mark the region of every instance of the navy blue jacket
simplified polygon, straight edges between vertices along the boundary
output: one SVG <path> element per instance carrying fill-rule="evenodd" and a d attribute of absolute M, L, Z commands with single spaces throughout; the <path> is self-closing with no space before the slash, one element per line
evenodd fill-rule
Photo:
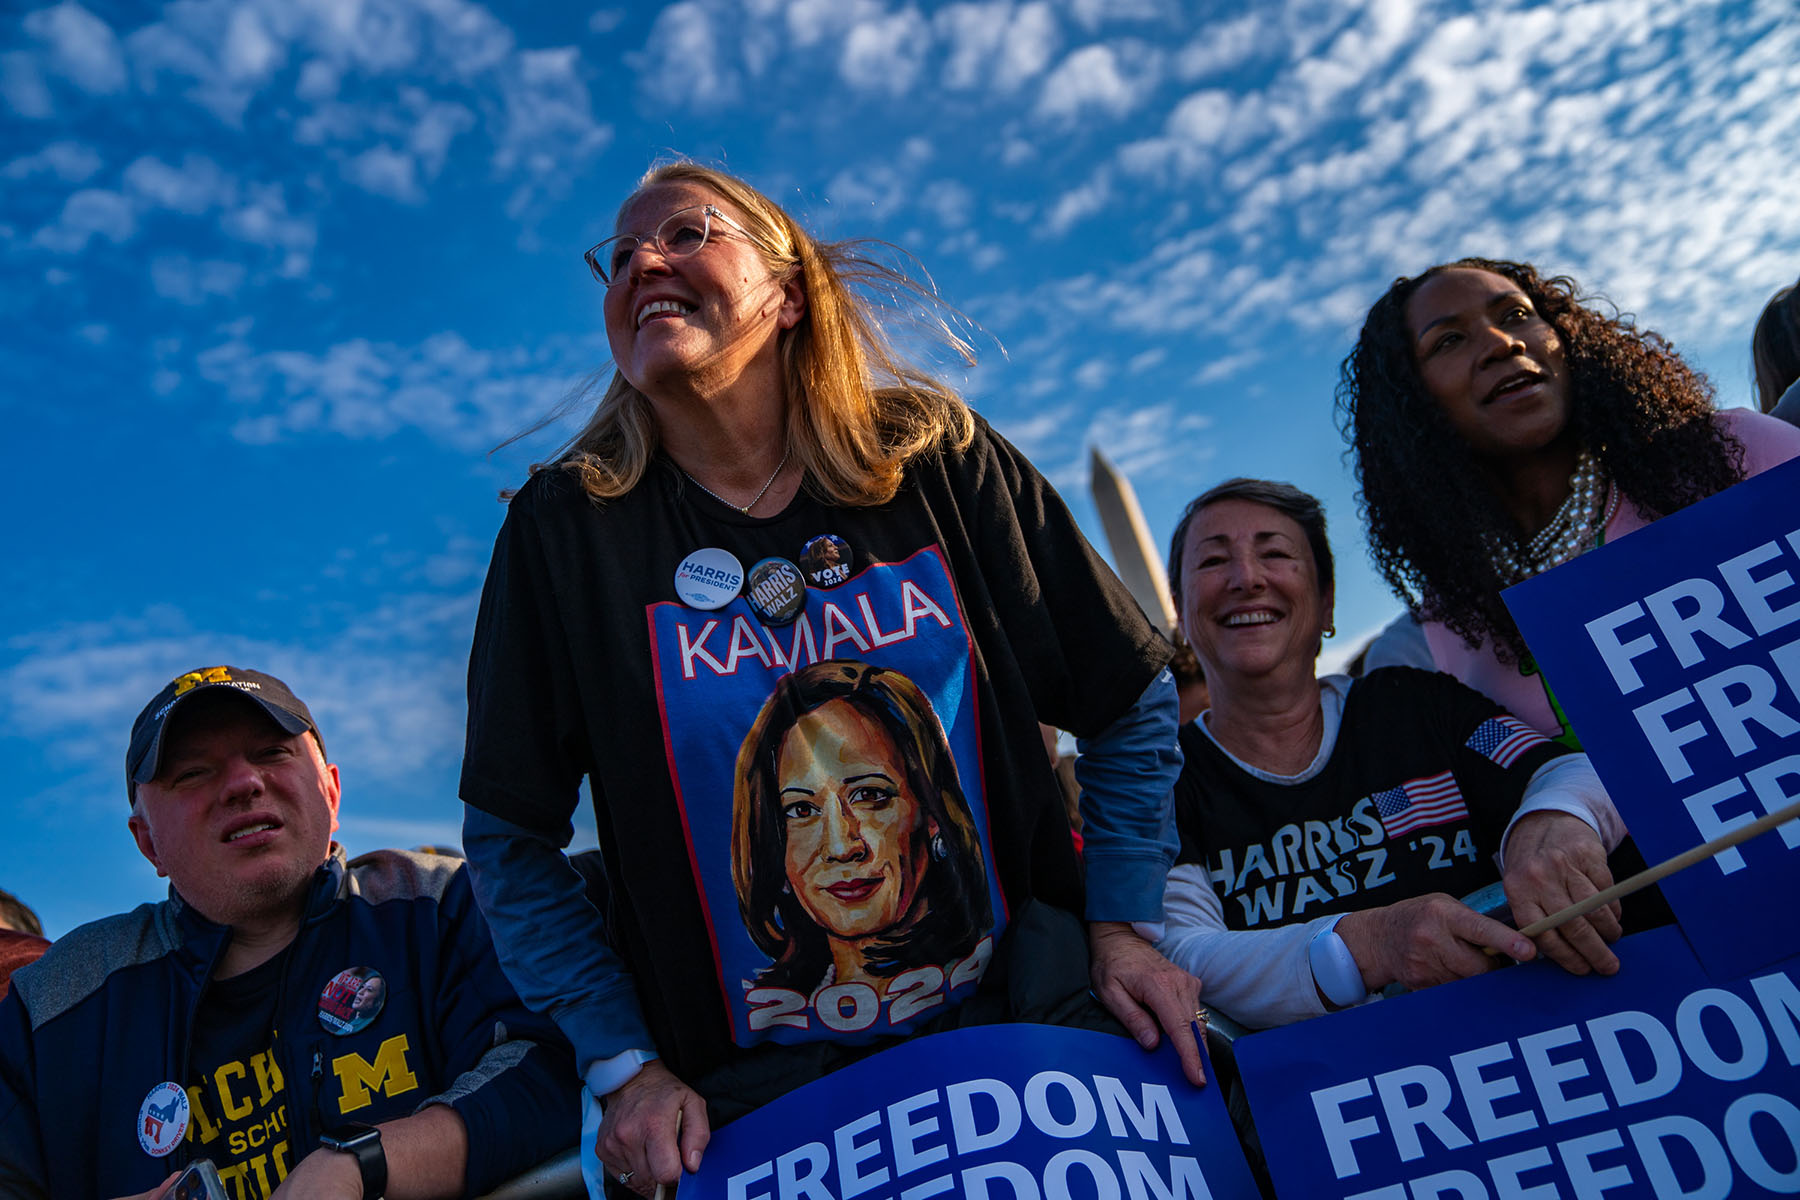
<path fill-rule="evenodd" d="M 412 1114 L 431 1102 L 451 1104 L 468 1126 L 468 1194 L 479 1194 L 575 1143 L 579 1135 L 578 1086 L 570 1050 L 550 1021 L 525 1009 L 503 974 L 459 859 L 383 850 L 347 864 L 336 846 L 312 882 L 303 923 L 282 972 L 273 1052 L 286 1084 L 290 1167 L 316 1148 L 320 1131 L 350 1121 L 375 1124 Z M 203 992 L 229 940 L 229 929 L 206 920 L 171 891 L 170 899 L 76 929 L 13 978 L 12 994 L 0 1005 L 0 1196 L 113 1197 L 149 1190 L 200 1153 L 194 1121 L 184 1142 L 164 1158 L 152 1158 L 137 1139 L 140 1105 L 161 1081 L 188 1082 L 191 1030 Z M 339 971 L 359 966 L 378 970 L 388 983 L 387 1001 L 372 1025 L 346 1037 L 333 1036 L 318 1021 L 320 994 Z"/>

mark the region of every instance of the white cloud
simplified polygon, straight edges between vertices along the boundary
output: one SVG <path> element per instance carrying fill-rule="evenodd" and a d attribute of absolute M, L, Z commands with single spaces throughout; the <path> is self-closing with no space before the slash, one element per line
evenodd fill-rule
<path fill-rule="evenodd" d="M 435 101 L 422 89 L 404 89 L 401 97 L 404 105 L 417 116 L 407 140 L 408 148 L 417 156 L 420 170 L 426 179 L 434 179 L 441 172 L 455 138 L 472 128 L 476 122 L 474 114 L 460 104 Z"/>
<path fill-rule="evenodd" d="M 32 242 L 55 253 L 72 254 L 81 252 L 93 237 L 100 236 L 116 244 L 127 241 L 135 234 L 137 226 L 134 205 L 118 192 L 102 189 L 82 189 L 68 197 L 57 220 L 39 229 Z"/>
<path fill-rule="evenodd" d="M 317 237 L 316 224 L 310 216 L 294 215 L 289 212 L 283 188 L 277 184 L 257 184 L 246 187 L 243 202 L 223 215 L 220 228 L 231 238 L 280 252 L 283 257 L 278 271 L 284 276 L 295 277 L 306 273 Z"/>
<path fill-rule="evenodd" d="M 345 178 L 367 191 L 407 204 L 420 204 L 425 198 L 417 180 L 414 158 L 383 145 L 375 145 L 347 161 L 343 169 Z"/>
<path fill-rule="evenodd" d="M 1071 121 L 1093 113 L 1116 119 L 1134 110 L 1159 80 L 1155 56 L 1139 43 L 1124 42 L 1113 44 L 1089 44 L 1070 53 L 1044 79 L 1036 108 L 1038 115 L 1055 120 Z"/>
<path fill-rule="evenodd" d="M 104 162 L 95 150 L 84 143 L 66 140 L 49 143 L 37 152 L 13 159 L 0 169 L 0 176 L 10 180 L 21 180 L 40 175 L 50 175 L 65 183 L 83 183 L 101 168 Z"/>
<path fill-rule="evenodd" d="M 1037 2 L 1014 6 L 1009 0 L 994 0 L 990 2 L 953 4 L 937 13 L 933 19 L 937 33 L 949 47 L 942 78 L 946 86 L 957 90 L 990 89 L 1003 94 L 1014 92 L 1045 70 L 1059 45 L 1060 33 L 1054 14 L 1047 3 Z"/>
<path fill-rule="evenodd" d="M 1060 0 L 1063 6 L 1075 22 L 1091 32 L 1104 24 L 1125 21 L 1162 21 L 1166 23 L 1179 17 L 1179 12 L 1169 0 Z"/>
<path fill-rule="evenodd" d="M 1173 71 L 1181 80 L 1190 82 L 1241 67 L 1272 49 L 1273 33 L 1261 14 L 1251 13 L 1203 27 L 1174 57 Z"/>
<path fill-rule="evenodd" d="M 1141 374 L 1162 364 L 1168 357 L 1167 347 L 1155 347 L 1133 356 L 1126 365 L 1126 370 L 1132 374 Z"/>
<path fill-rule="evenodd" d="M 142 156 L 129 165 L 124 172 L 124 182 L 129 193 L 150 205 L 193 216 L 233 204 L 237 193 L 236 182 L 212 160 L 202 155 L 188 154 L 179 168 L 170 166 L 154 156 Z"/>
<path fill-rule="evenodd" d="M 968 223 L 977 201 L 970 188 L 955 180 L 934 180 L 920 189 L 918 202 L 921 207 L 932 212 L 943 226 L 949 229 L 958 229 Z"/>
<path fill-rule="evenodd" d="M 106 22 L 79 4 L 68 2 L 29 13 L 23 19 L 24 30 L 44 45 L 53 69 L 90 93 L 107 94 L 122 91 L 126 83 L 125 65 L 117 37 Z"/>
<path fill-rule="evenodd" d="M 662 9 L 653 24 L 641 54 L 626 56 L 651 101 L 703 110 L 721 107 L 739 98 L 739 76 L 719 36 L 719 21 L 695 0 L 681 0 Z"/>
<path fill-rule="evenodd" d="M 1209 361 L 1195 374 L 1192 381 L 1195 386 L 1205 386 L 1229 379 L 1261 361 L 1263 357 L 1258 351 L 1245 351 L 1216 358 Z"/>
<path fill-rule="evenodd" d="M 234 81 L 258 84 L 265 80 L 286 60 L 286 43 L 273 35 L 253 7 L 239 7 L 230 13 L 219 55 L 220 64 L 228 78 Z"/>
<path fill-rule="evenodd" d="M 1060 237 L 1076 224 L 1104 210 L 1111 202 L 1113 196 L 1110 172 L 1103 168 L 1086 182 L 1058 197 L 1046 215 L 1037 232 L 1041 236 Z"/>
<path fill-rule="evenodd" d="M 897 12 L 857 23 L 846 36 L 839 64 L 839 75 L 855 90 L 885 93 L 892 97 L 899 97 L 912 90 L 931 45 L 930 25 L 917 10 L 909 6 Z"/>
<path fill-rule="evenodd" d="M 574 47 L 521 52 L 502 75 L 501 84 L 506 120 L 495 136 L 494 164 L 503 171 L 521 170 L 529 179 L 514 195 L 508 206 L 509 215 L 520 216 L 543 194 L 562 194 L 582 166 L 602 151 L 611 139 L 611 129 L 595 120 L 589 93 L 580 73 L 578 52 Z"/>
<path fill-rule="evenodd" d="M 454 589 L 392 593 L 353 628 L 296 641 L 266 637 L 196 632 L 182 613 L 164 607 L 100 622 L 63 626 L 10 640 L 17 660 L 0 671 L 0 709 L 10 730 L 36 743 L 53 762 L 107 779 L 124 803 L 118 768 L 124 736 L 141 707 L 175 675 L 202 665 L 228 663 L 275 673 L 303 697 L 319 724 L 331 757 L 345 772 L 346 810 L 361 814 L 374 831 L 381 818 L 380 791 L 459 756 L 463 739 L 465 647 L 473 624 L 477 592 L 465 584 Z"/>
<path fill-rule="evenodd" d="M 242 264 L 223 260 L 196 261 L 183 254 L 171 253 L 154 256 L 149 264 L 152 286 L 159 295 L 185 305 L 194 306 L 205 303 L 208 299 L 235 295 L 244 281 L 246 269 Z"/>
<path fill-rule="evenodd" d="M 357 337 L 316 352 L 296 350 L 261 351 L 248 342 L 248 330 L 240 326 L 224 341 L 196 355 L 195 370 L 243 407 L 232 435 L 251 445 L 319 435 L 376 440 L 413 428 L 442 443 L 464 451 L 483 451 L 522 429 L 537 414 L 548 412 L 604 352 L 596 346 L 553 343 L 531 350 L 483 351 L 472 346 L 458 333 L 445 331 L 409 347 Z"/>
<path fill-rule="evenodd" d="M 852 226 L 884 222 L 904 207 L 912 194 L 913 182 L 911 177 L 892 166 L 883 164 L 839 171 L 825 186 L 823 193 L 837 210 L 847 216 Z"/>

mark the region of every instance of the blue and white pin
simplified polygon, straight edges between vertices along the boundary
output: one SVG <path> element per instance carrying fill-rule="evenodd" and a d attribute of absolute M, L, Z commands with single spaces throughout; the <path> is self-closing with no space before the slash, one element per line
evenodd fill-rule
<path fill-rule="evenodd" d="M 152 1088 L 140 1106 L 137 1130 L 138 1141 L 146 1154 L 158 1158 L 166 1157 L 180 1144 L 187 1130 L 190 1116 L 190 1105 L 185 1089 L 176 1082 L 162 1082 Z"/>
<path fill-rule="evenodd" d="M 744 580 L 744 570 L 739 560 L 725 549 L 707 547 L 692 552 L 680 563 L 674 577 L 675 590 L 679 599 L 690 607 L 703 610 L 716 610 L 731 602 L 741 591 Z"/>

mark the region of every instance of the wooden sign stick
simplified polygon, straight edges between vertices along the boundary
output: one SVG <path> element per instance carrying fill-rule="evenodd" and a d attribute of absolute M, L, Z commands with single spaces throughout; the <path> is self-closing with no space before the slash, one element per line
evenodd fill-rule
<path fill-rule="evenodd" d="M 1519 932 L 1532 939 L 1571 920 L 1582 916 L 1619 898 L 1651 885 L 1672 874 L 1725 851 L 1791 820 L 1800 819 L 1800 800 L 1648 868 L 1586 899 L 1522 927 Z"/>
<path fill-rule="evenodd" d="M 679 1141 L 681 1130 L 683 1110 L 677 1109 L 674 1133 L 679 1154 Z M 654 1193 L 652 1200 L 665 1200 L 665 1195 L 669 1190 L 668 1185 L 659 1182 Z"/>

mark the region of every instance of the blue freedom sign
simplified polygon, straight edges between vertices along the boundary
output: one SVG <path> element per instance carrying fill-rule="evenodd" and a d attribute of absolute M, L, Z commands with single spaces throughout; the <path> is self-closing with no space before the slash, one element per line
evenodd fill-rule
<path fill-rule="evenodd" d="M 1505 592 L 1506 603 L 1648 862 L 1660 861 L 1800 799 L 1800 499 L 1800 460 L 1788 462 Z M 1791 823 L 1666 879 L 1661 886 L 1696 952 L 1714 973 L 1728 978 L 1800 951 L 1800 821 Z"/>
<path fill-rule="evenodd" d="M 715 1132 L 698 1175 L 683 1177 L 679 1200 L 919 1200 L 944 1194 L 978 1200 L 1254 1200 L 1257 1194 L 1216 1086 L 1198 1089 L 1187 1082 L 1167 1044 L 1151 1055 L 1125 1038 L 1083 1030 L 1016 1024 L 967 1028 L 914 1039 L 809 1084 Z"/>
<path fill-rule="evenodd" d="M 1618 942 L 1622 970 L 1615 977 L 1575 977 L 1546 962 L 1528 964 L 1241 1038 L 1233 1046 L 1279 1195 L 1350 1200 L 1551 1200 L 1556 1197 L 1602 1197 L 1609 1200 L 1715 1200 L 1800 1193 L 1800 958 L 1721 984 L 1706 974 L 1676 929 L 1663 927 Z"/>

